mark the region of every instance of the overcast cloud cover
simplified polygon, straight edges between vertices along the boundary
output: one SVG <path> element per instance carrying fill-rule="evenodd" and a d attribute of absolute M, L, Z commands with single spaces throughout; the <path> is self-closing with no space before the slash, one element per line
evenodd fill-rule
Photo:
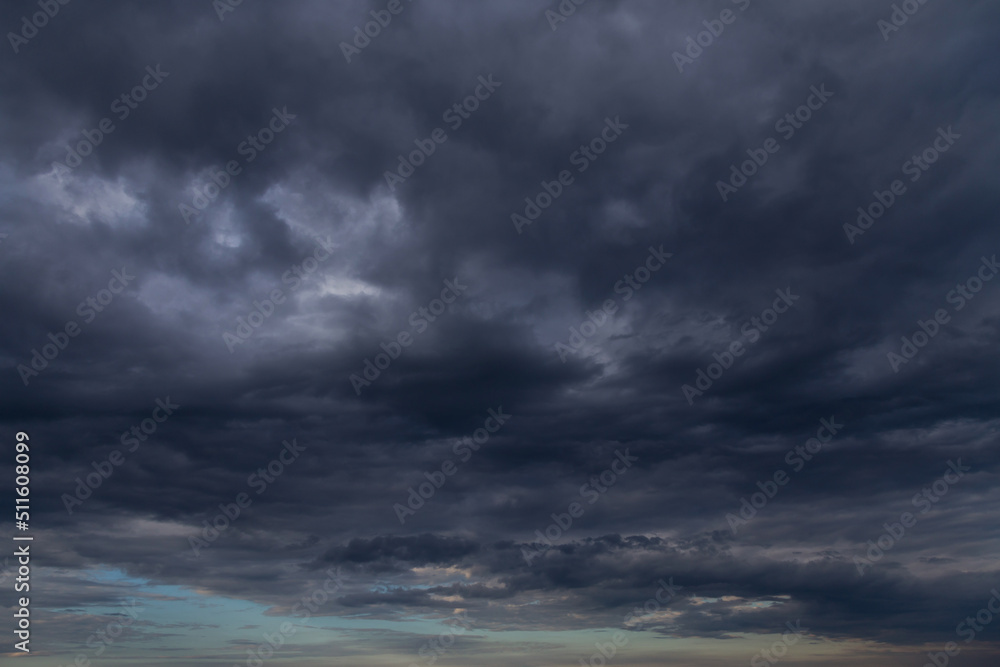
<path fill-rule="evenodd" d="M 0 9 L 5 51 L 0 62 L 0 338 L 4 487 L 13 490 L 15 432 L 30 435 L 31 656 L 14 648 L 16 542 L 3 549 L 4 655 L 51 665 L 481 666 L 674 665 L 901 666 L 995 666 L 1000 643 L 1000 507 L 998 429 L 1000 86 L 1000 4 L 990 0 L 909 0 L 896 4 L 868 0 L 563 1 L 515 0 L 57 2 L 32 26 L 39 3 L 9 0 Z"/>

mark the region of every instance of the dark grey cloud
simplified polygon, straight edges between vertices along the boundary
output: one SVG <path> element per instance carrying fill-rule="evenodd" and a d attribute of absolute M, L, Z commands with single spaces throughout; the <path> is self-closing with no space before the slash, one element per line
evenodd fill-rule
<path fill-rule="evenodd" d="M 958 623 L 984 606 L 997 584 L 997 343 L 1000 327 L 1000 281 L 981 281 L 1000 250 L 995 224 L 997 144 L 996 4 L 976 0 L 924 5 L 885 40 L 877 22 L 891 19 L 891 4 L 711 2 L 675 6 L 640 0 L 583 3 L 553 30 L 547 16 L 559 3 L 408 2 L 348 64 L 341 46 L 387 2 L 242 3 L 220 19 L 210 2 L 66 4 L 0 65 L 0 271 L 2 419 L 7 433 L 30 432 L 39 640 L 68 655 L 125 599 L 198 606 L 184 591 L 238 600 L 278 618 L 339 566 L 347 581 L 313 615 L 323 639 L 287 645 L 297 658 L 362 656 L 374 665 L 413 657 L 430 632 L 421 622 L 467 610 L 477 631 L 457 638 L 453 655 L 494 663 L 521 654 L 547 665 L 574 661 L 582 646 L 571 631 L 616 628 L 670 576 L 684 588 L 633 635 L 635 660 L 656 661 L 648 639 L 714 641 L 715 653 L 681 653 L 694 664 L 720 664 L 799 617 L 810 629 L 810 659 L 872 665 L 867 641 L 893 666 L 955 638 Z M 206 663 L 262 640 L 243 607 L 186 654 L 175 637 L 212 621 L 155 611 L 131 628 L 127 660 L 149 659 L 143 646 Z M 717 186 L 771 138 L 781 146 L 724 202 Z M 855 563 L 905 511 L 919 518 L 863 575 Z M 673 57 L 728 8 L 736 18 L 680 72 Z M 581 490 L 626 449 L 638 461 L 591 504 Z M 585 509 L 531 564 L 522 555 L 573 501 Z M 511 221 L 566 169 L 573 178 L 521 233 Z M 949 320 L 896 370 L 889 358 L 942 308 Z M 780 472 L 789 479 L 735 532 L 728 517 Z M 845 426 L 800 468 L 786 456 L 815 436 L 823 418 Z M 906 189 L 861 235 L 845 230 L 899 179 Z M 920 497 L 959 458 L 970 470 L 922 514 Z M 988 624 L 962 655 L 972 665 L 995 659 L 996 626 Z M 831 94 L 790 136 L 778 123 L 821 88 Z M 435 147 L 403 182 L 388 187 L 385 174 L 429 140 Z M 447 112 L 474 95 L 483 77 L 498 84 L 457 127 Z M 0 8 L 0 24 L 15 32 L 39 5 L 20 1 Z M 591 161 L 582 151 L 616 118 L 622 133 Z M 954 143 L 917 173 L 911 166 L 949 127 Z M 403 523 L 394 508 L 427 483 L 435 488 Z M 166 398 L 181 406 L 150 434 L 141 425 Z M 53 165 L 97 135 L 101 141 L 69 171 Z M 635 288 L 651 247 L 672 257 Z M 473 449 L 491 409 L 512 417 Z M 305 448 L 298 459 L 267 472 L 291 438 Z M 223 516 L 227 525 L 197 554 L 190 544 Z M 446 280 L 468 287 L 440 312 Z M 772 322 L 777 291 L 797 297 Z M 242 493 L 250 501 L 235 519 L 224 514 Z M 136 276 L 112 292 L 113 271 Z M 276 112 L 288 126 L 266 134 Z"/>

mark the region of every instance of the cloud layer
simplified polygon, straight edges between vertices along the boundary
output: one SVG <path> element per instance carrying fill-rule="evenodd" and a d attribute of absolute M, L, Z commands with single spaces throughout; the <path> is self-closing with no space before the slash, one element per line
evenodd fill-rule
<path fill-rule="evenodd" d="M 912 15 L 873 3 L 651 2 L 316 2 L 220 3 L 64 4 L 30 39 L 14 40 L 0 65 L 0 248 L 3 423 L 32 437 L 32 521 L 37 547 L 37 641 L 64 661 L 122 598 L 174 599 L 156 586 L 245 601 L 280 616 L 336 567 L 347 582 L 314 616 L 341 623 L 342 640 L 297 645 L 287 664 L 326 656 L 374 666 L 412 660 L 429 633 L 415 621 L 468 613 L 476 632 L 458 638 L 450 656 L 493 664 L 524 654 L 531 664 L 578 664 L 578 631 L 626 627 L 623 618 L 671 577 L 681 592 L 631 631 L 631 664 L 662 664 L 663 651 L 700 666 L 750 658 L 797 618 L 810 630 L 797 659 L 844 664 L 907 664 L 959 637 L 956 626 L 985 606 L 996 586 L 1000 285 L 997 274 L 998 6 L 982 0 L 922 4 Z M 137 625 L 134 660 L 181 658 L 167 616 Z M 260 634 L 196 625 L 212 639 L 191 649 L 186 665 L 236 655 Z M 992 664 L 998 624 L 987 624 L 963 650 L 968 665 Z M 2 24 L 17 33 L 36 4 L 5 5 Z M 908 511 L 915 520 L 896 538 L 889 529 Z M 618 451 L 636 460 L 613 468 Z"/>

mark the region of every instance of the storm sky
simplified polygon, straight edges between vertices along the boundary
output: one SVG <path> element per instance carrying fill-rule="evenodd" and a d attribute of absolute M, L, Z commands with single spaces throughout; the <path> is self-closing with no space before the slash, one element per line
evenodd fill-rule
<path fill-rule="evenodd" d="M 12 0 L 0 8 L 0 277 L 4 489 L 15 484 L 14 433 L 31 436 L 31 652 L 36 665 L 505 666 L 813 665 L 919 667 L 933 654 L 965 667 L 995 666 L 1000 650 L 1000 487 L 999 277 L 1000 5 L 989 0 L 877 1 L 432 0 L 72 2 Z M 13 658 L 16 558 L 3 549 L 4 648 Z"/>

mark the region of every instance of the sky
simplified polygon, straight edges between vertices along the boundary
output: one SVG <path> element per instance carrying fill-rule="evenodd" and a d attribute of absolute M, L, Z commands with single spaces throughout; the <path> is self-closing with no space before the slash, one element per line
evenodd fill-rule
<path fill-rule="evenodd" d="M 165 0 L 155 3 L 12 0 L 0 6 L 0 310 L 0 411 L 5 523 L 0 569 L 4 664 L 153 666 L 552 667 L 598 666 L 989 667 L 1000 654 L 1000 362 L 1000 236 L 995 219 L 1000 197 L 1000 4 L 988 0 L 868 1 L 440 0 Z"/>

